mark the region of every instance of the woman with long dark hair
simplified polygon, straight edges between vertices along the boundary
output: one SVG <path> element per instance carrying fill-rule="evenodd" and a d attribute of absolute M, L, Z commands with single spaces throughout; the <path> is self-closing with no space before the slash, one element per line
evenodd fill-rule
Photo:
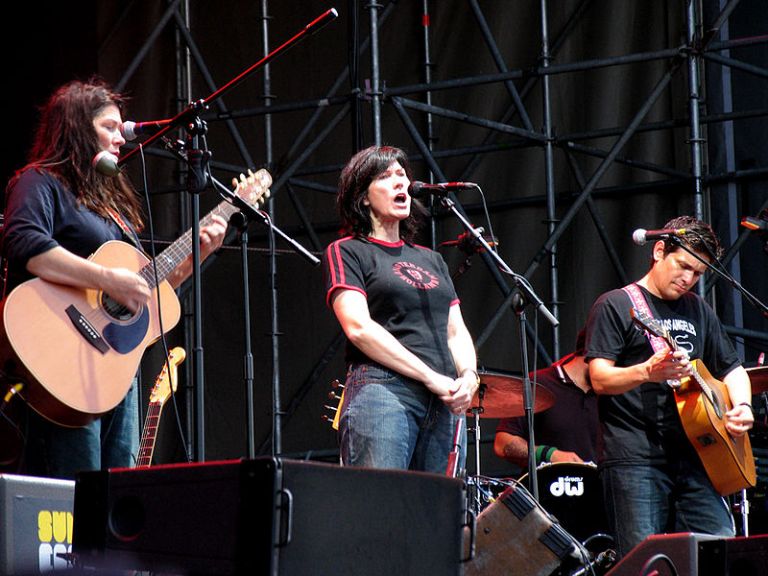
<path fill-rule="evenodd" d="M 73 81 L 57 89 L 43 107 L 28 163 L 13 176 L 6 191 L 5 226 L 2 249 L 8 268 L 6 291 L 33 277 L 72 287 L 101 290 L 133 312 L 150 300 L 150 287 L 140 275 L 126 268 L 104 266 L 87 258 L 108 240 L 120 240 L 138 245 L 137 233 L 143 226 L 141 203 L 126 175 L 108 176 L 95 171 L 91 161 L 102 150 L 117 156 L 125 140 L 121 134 L 124 98 L 110 89 L 103 81 L 96 79 L 87 82 Z M 77 471 L 131 465 L 138 446 L 138 414 L 134 384 L 125 399 L 111 412 L 85 427 L 67 428 L 53 424 L 29 410 L 24 426 L 26 446 L 19 471 L 40 476 L 73 478 Z M 227 223 L 217 216 L 211 225 L 200 230 L 201 254 L 204 258 L 222 244 Z M 191 262 L 185 261 L 166 280 L 177 287 L 191 272 Z"/>

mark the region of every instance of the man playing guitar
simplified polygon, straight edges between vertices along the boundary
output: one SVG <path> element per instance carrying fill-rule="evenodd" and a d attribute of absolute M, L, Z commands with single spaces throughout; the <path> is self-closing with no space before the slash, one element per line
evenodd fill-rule
<path fill-rule="evenodd" d="M 745 436 L 753 423 L 749 378 L 715 313 L 703 299 L 690 291 L 707 268 L 703 261 L 714 261 L 721 251 L 720 244 L 709 225 L 690 217 L 678 217 L 663 227 L 670 232 L 654 243 L 650 270 L 635 284 L 600 295 L 591 310 L 587 322 L 587 358 L 592 385 L 599 398 L 601 437 L 599 463 L 606 507 L 619 555 L 624 555 L 649 535 L 667 532 L 696 532 L 726 536 L 734 535 L 733 520 L 729 509 L 704 468 L 695 445 L 687 438 L 682 411 L 678 414 L 679 401 L 674 387 L 691 376 L 695 368 L 691 359 L 700 359 L 721 382 L 730 402 L 721 415 L 724 434 L 727 438 L 749 440 Z M 668 332 L 676 348 L 655 346 L 645 331 L 634 323 L 631 310 L 644 307 Z"/>

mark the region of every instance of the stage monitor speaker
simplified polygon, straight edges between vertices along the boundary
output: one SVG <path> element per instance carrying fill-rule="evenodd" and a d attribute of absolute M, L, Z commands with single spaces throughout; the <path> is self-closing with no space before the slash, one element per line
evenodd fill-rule
<path fill-rule="evenodd" d="M 560 566 L 564 559 L 575 551 L 574 540 L 534 499 L 522 485 L 512 485 L 504 490 L 497 500 L 480 513 L 477 519 L 474 557 L 465 565 L 465 576 L 505 575 L 512 576 L 547 576 Z"/>
<path fill-rule="evenodd" d="M 49 573 L 53 570 L 60 571 L 67 568 L 66 554 L 71 553 L 73 525 L 73 504 L 75 483 L 70 481 L 0 473 L 0 576 L 29 576 Z"/>
<path fill-rule="evenodd" d="M 350 468 L 282 459 L 264 458 L 249 460 L 82 473 L 78 477 L 75 490 L 74 554 L 84 567 L 159 571 L 168 574 L 253 574 L 290 575 L 325 574 L 336 576 L 410 574 L 457 575 L 461 573 L 462 535 L 466 502 L 463 481 L 426 473 Z"/>
<path fill-rule="evenodd" d="M 636 576 L 647 573 L 652 569 L 660 576 L 676 574 L 688 576 L 741 576 L 765 574 L 768 563 L 768 536 L 764 535 L 747 538 L 727 538 L 697 533 L 676 533 L 650 536 L 633 549 L 615 566 L 605 576 Z"/>

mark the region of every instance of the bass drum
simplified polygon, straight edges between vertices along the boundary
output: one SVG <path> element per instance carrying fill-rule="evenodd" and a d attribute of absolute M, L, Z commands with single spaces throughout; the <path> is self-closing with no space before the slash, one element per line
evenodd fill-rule
<path fill-rule="evenodd" d="M 597 534 L 607 534 L 608 530 L 602 499 L 602 491 L 597 473 L 597 467 L 593 464 L 565 463 L 550 463 L 540 465 L 537 469 L 537 482 L 539 501 L 543 508 L 557 519 L 562 527 L 577 539 L 583 543 Z M 518 480 L 524 485 L 528 487 L 528 473 Z"/>

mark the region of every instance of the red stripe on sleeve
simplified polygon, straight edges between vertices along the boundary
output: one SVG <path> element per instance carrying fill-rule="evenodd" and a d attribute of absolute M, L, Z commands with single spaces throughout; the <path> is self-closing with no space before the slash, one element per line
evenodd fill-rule
<path fill-rule="evenodd" d="M 339 240 L 333 244 L 335 252 L 335 260 L 337 264 L 338 268 L 339 276 L 334 283 L 343 284 L 345 283 L 345 274 L 343 261 L 340 253 Z"/>

